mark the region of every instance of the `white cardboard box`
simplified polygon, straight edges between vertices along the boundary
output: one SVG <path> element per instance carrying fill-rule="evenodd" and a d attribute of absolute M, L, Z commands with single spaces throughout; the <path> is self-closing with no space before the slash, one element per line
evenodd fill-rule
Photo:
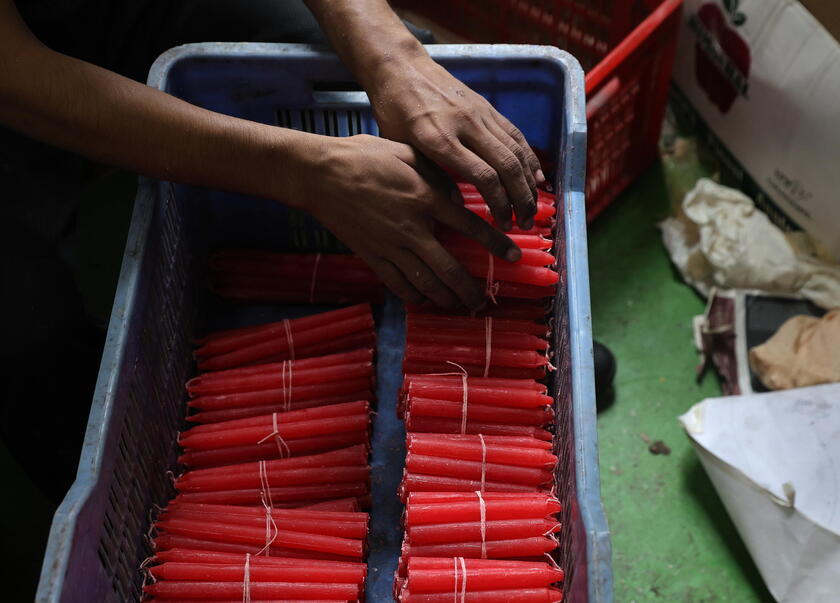
<path fill-rule="evenodd" d="M 796 0 L 685 0 L 674 75 L 678 90 L 676 96 L 678 110 L 690 107 L 697 124 L 712 131 L 711 141 L 742 188 L 779 226 L 800 227 L 810 233 L 836 260 L 840 261 L 840 43 Z"/>

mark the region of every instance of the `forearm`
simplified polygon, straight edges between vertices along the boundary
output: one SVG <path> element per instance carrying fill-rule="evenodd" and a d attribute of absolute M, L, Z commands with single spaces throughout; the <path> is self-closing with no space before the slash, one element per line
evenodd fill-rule
<path fill-rule="evenodd" d="M 0 122 L 25 134 L 109 164 L 129 169 L 152 177 L 274 198 L 286 202 L 294 202 L 296 197 L 292 175 L 299 175 L 307 158 L 318 158 L 319 137 L 233 118 L 202 109 L 156 90 L 87 63 L 51 51 L 34 40 L 17 44 L 12 51 L 3 53 L 11 59 L 0 61 Z"/>
<path fill-rule="evenodd" d="M 414 61 L 430 59 L 422 45 L 407 29 L 385 0 L 304 0 L 325 31 L 336 51 L 368 93 L 383 80 L 383 74 L 409 67 Z"/>

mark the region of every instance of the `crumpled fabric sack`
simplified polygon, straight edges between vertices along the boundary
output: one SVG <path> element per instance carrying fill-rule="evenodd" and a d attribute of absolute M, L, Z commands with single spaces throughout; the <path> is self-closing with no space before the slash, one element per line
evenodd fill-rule
<path fill-rule="evenodd" d="M 756 208 L 752 200 L 742 193 L 704 178 L 699 180 L 682 201 L 682 216 L 669 218 L 660 223 L 664 243 L 673 261 L 686 281 L 707 297 L 712 287 L 735 289 L 756 289 L 772 293 L 800 295 L 825 308 L 840 307 L 840 266 L 812 257 L 790 243 L 792 239 L 771 223 L 765 214 Z"/>
<path fill-rule="evenodd" d="M 834 382 L 840 382 L 840 307 L 827 313 L 821 318 L 799 315 L 787 320 L 771 338 L 764 343 L 751 349 L 749 353 L 750 365 L 767 388 L 775 390 L 795 388 Z"/>

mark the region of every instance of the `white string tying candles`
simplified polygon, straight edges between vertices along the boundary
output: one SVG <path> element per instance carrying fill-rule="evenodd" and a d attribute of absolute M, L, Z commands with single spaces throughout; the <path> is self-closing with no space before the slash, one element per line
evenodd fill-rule
<path fill-rule="evenodd" d="M 273 437 L 277 446 L 281 458 L 287 458 L 291 456 L 290 449 L 288 445 L 279 433 L 278 426 L 278 413 L 274 412 L 272 415 L 272 432 L 268 434 L 256 443 L 261 444 Z"/>
<path fill-rule="evenodd" d="M 294 341 L 292 336 L 290 323 L 289 319 L 283 319 L 283 323 L 287 341 L 289 354 L 289 358 L 292 362 L 295 360 Z"/>
<path fill-rule="evenodd" d="M 486 504 L 481 491 L 476 491 L 475 494 L 477 495 L 479 503 L 480 523 L 481 545 L 481 559 L 487 559 L 486 538 Z"/>
<path fill-rule="evenodd" d="M 315 257 L 313 269 L 310 286 L 309 295 L 309 303 L 312 304 L 314 303 L 314 294 L 315 290 L 317 273 L 319 265 L 321 258 L 321 253 L 317 253 Z"/>

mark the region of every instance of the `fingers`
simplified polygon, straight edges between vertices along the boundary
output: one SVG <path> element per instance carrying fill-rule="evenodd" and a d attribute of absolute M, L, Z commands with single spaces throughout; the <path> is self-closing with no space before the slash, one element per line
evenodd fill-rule
<path fill-rule="evenodd" d="M 536 211 L 536 190 L 530 186 L 525 175 L 529 170 L 523 168 L 517 155 L 486 127 L 465 132 L 465 141 L 471 149 L 489 164 L 495 171 L 497 176 L 502 182 L 507 193 L 507 197 L 515 210 L 517 219 L 521 227 L 528 228 L 526 224 L 533 222 L 533 217 Z M 505 229 L 503 222 L 498 223 Z"/>
<path fill-rule="evenodd" d="M 434 272 L 441 282 L 449 288 L 466 307 L 473 309 L 480 307 L 485 301 L 484 294 L 465 267 L 459 262 L 432 237 L 420 244 L 417 250 L 419 256 Z"/>
<path fill-rule="evenodd" d="M 531 196 L 533 200 L 533 209 L 536 213 L 537 186 L 534 174 L 527 157 L 525 149 L 517 142 L 493 119 L 486 119 L 485 124 L 489 132 L 494 136 L 516 156 L 519 162 L 522 173 L 528 185 Z M 528 229 L 533 226 L 533 219 L 522 214 L 519 208 L 515 206 L 516 217 L 519 224 L 523 228 Z"/>
<path fill-rule="evenodd" d="M 411 251 L 407 250 L 402 250 L 394 255 L 393 260 L 408 281 L 410 281 L 414 288 L 437 305 L 441 307 L 450 308 L 458 305 L 459 300 L 453 292 L 437 275 L 430 266 Z"/>
<path fill-rule="evenodd" d="M 521 251 L 509 237 L 472 212 L 462 207 L 452 204 L 442 204 L 436 213 L 435 218 L 441 222 L 454 229 L 487 248 L 492 254 L 509 262 L 517 262 L 521 256 Z"/>
<path fill-rule="evenodd" d="M 382 280 L 386 287 L 399 297 L 405 301 L 416 304 L 421 304 L 426 301 L 424 297 L 409 281 L 399 269 L 390 262 L 379 257 L 362 255 L 362 259 L 371 267 Z"/>
<path fill-rule="evenodd" d="M 520 147 L 524 153 L 526 161 L 535 178 L 536 184 L 542 186 L 545 182 L 545 177 L 541 169 L 539 160 L 531 148 L 521 131 L 502 115 L 494 110 L 493 115 L 496 122 Z"/>
<path fill-rule="evenodd" d="M 495 169 L 475 153 L 464 146 L 457 138 L 431 130 L 421 130 L 416 136 L 416 143 L 420 150 L 438 164 L 450 167 L 466 180 L 475 185 L 487 203 L 497 223 L 504 229 L 509 229 L 512 225 L 512 217 L 511 204 L 506 191 Z M 511 155 L 515 161 L 515 156 Z"/>

